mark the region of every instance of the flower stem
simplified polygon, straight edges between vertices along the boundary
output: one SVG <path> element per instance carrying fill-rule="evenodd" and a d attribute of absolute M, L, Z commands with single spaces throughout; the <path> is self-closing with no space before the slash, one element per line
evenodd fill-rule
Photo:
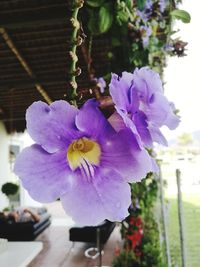
<path fill-rule="evenodd" d="M 78 20 L 78 14 L 80 7 L 81 9 L 84 3 L 84 0 L 73 0 L 72 6 L 73 10 L 71 19 L 72 29 L 73 27 L 71 38 L 70 40 L 71 44 L 71 48 L 69 54 L 71 58 L 71 64 L 69 69 L 70 79 L 70 97 L 72 101 L 72 103 L 76 105 L 77 89 L 76 76 L 80 75 L 81 71 L 80 68 L 76 68 L 76 64 L 78 60 L 77 53 L 76 55 L 77 46 L 81 45 L 82 41 L 82 39 L 79 35 L 78 37 L 78 32 L 80 28 L 80 24 Z"/>

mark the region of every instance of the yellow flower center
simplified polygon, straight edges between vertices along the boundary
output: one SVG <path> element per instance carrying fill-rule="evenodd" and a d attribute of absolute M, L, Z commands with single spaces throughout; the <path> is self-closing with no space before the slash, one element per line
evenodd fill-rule
<path fill-rule="evenodd" d="M 71 169 L 74 170 L 80 167 L 86 168 L 86 164 L 88 169 L 90 165 L 94 165 L 98 166 L 100 161 L 101 150 L 99 144 L 96 142 L 85 137 L 83 137 L 79 139 L 74 141 L 70 144 L 68 149 L 67 152 L 67 158 Z"/>

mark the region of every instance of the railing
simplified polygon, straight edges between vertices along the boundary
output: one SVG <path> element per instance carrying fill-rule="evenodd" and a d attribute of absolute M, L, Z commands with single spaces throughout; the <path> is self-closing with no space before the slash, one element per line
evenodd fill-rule
<path fill-rule="evenodd" d="M 163 188 L 166 197 L 164 202 L 167 232 L 167 236 L 170 249 L 170 266 L 175 267 L 200 267 L 200 162 L 188 160 L 184 160 L 180 162 L 179 161 L 166 163 L 162 163 L 161 167 L 163 179 L 167 182 L 168 186 Z M 179 170 L 176 170 L 178 166 Z"/>

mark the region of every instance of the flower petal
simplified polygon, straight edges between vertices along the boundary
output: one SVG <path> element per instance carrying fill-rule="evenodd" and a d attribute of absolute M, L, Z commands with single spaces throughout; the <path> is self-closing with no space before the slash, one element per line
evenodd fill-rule
<path fill-rule="evenodd" d="M 152 172 L 157 173 L 155 174 L 159 174 L 159 172 L 160 170 L 155 158 L 151 158 L 152 162 Z"/>
<path fill-rule="evenodd" d="M 108 120 L 109 122 L 115 130 L 117 132 L 126 128 L 126 126 L 123 119 L 122 118 L 117 112 L 114 112 L 109 118 Z"/>
<path fill-rule="evenodd" d="M 61 101 L 56 101 L 49 105 L 41 101 L 35 102 L 27 109 L 26 117 L 27 123 L 27 128 L 28 132 L 35 142 L 41 145 L 44 149 L 50 153 L 56 152 L 69 144 L 69 140 L 71 140 L 72 136 L 74 137 L 76 133 L 75 121 L 75 117 L 79 110 L 72 106 L 66 101 L 60 100 Z"/>
<path fill-rule="evenodd" d="M 161 80 L 159 76 L 159 74 L 152 70 L 148 67 L 143 67 L 139 69 L 137 69 L 135 70 L 133 75 L 134 81 L 134 85 L 138 92 L 141 98 L 142 98 L 146 101 L 150 101 L 149 100 L 153 93 L 154 93 L 158 92 L 163 93 L 163 89 Z"/>
<path fill-rule="evenodd" d="M 97 85 L 99 88 L 101 93 L 103 94 L 105 90 L 106 86 L 106 84 L 105 80 L 101 77 L 99 78 L 94 78 L 95 82 L 96 80 Z"/>
<path fill-rule="evenodd" d="M 78 115 L 76 117 L 76 124 L 77 128 L 88 136 L 95 140 L 99 140 L 100 141 L 106 137 L 104 136 L 109 136 L 114 134 L 115 132 L 111 125 L 109 123 L 98 108 L 98 102 L 93 99 L 89 100 L 88 100 L 80 110 Z"/>
<path fill-rule="evenodd" d="M 145 149 L 140 149 L 137 142 L 136 138 L 132 132 L 128 128 L 121 131 L 110 139 L 106 141 L 102 148 L 102 152 L 101 163 L 103 167 L 108 168 L 113 168 L 120 173 L 125 180 L 129 182 L 141 181 L 141 179 L 145 177 L 147 173 L 153 171 L 153 168 L 151 158 Z"/>
<path fill-rule="evenodd" d="M 17 157 L 14 169 L 15 173 L 19 176 L 22 181 L 23 185 L 28 191 L 32 198 L 38 201 L 43 202 L 50 202 L 55 200 L 63 194 L 67 192 L 70 188 L 74 182 L 72 178 L 71 173 L 66 161 L 66 156 L 64 152 L 51 154 L 42 149 L 41 146 L 35 144 L 30 147 L 24 149 Z"/>
<path fill-rule="evenodd" d="M 122 221 L 128 214 L 128 209 L 131 203 L 131 198 L 130 187 L 121 177 L 117 172 L 111 170 L 107 170 L 101 169 L 95 176 L 92 181 L 88 181 L 78 174 L 77 173 L 76 180 L 78 181 L 75 187 L 69 192 L 61 196 L 62 204 L 67 214 L 73 217 L 71 218 L 80 225 L 96 225 L 107 219 L 111 221 Z"/>
<path fill-rule="evenodd" d="M 175 107 L 173 103 L 171 102 L 169 103 L 171 108 L 165 121 L 165 125 L 171 130 L 173 130 L 177 128 L 180 122 L 181 121 L 179 116 L 175 114 Z"/>
<path fill-rule="evenodd" d="M 151 135 L 154 142 L 156 142 L 165 146 L 168 146 L 168 143 L 166 139 L 158 127 L 150 126 L 149 129 Z"/>
<path fill-rule="evenodd" d="M 133 120 L 137 129 L 137 131 L 142 141 L 146 147 L 152 147 L 153 143 L 152 138 L 150 134 L 150 132 L 148 128 L 148 123 L 146 115 L 143 112 L 139 111 L 133 115 Z"/>
<path fill-rule="evenodd" d="M 173 129 L 175 129 L 178 125 L 180 121 L 179 117 L 178 116 L 174 114 L 172 105 L 167 99 L 165 96 L 159 93 L 155 93 L 157 94 L 153 94 L 151 98 L 152 98 L 148 106 L 148 109 L 146 113 L 148 117 L 148 120 L 153 122 L 155 124 L 160 127 L 164 125 L 168 126 L 168 128 Z M 158 111 L 159 109 L 159 113 Z"/>
<path fill-rule="evenodd" d="M 127 128 L 131 129 L 131 130 L 135 136 L 136 139 L 140 148 L 143 148 L 143 144 L 141 138 L 134 122 L 129 116 L 128 114 L 122 111 L 116 106 L 117 107 L 115 107 L 118 113 L 122 118 Z"/>
<path fill-rule="evenodd" d="M 117 104 L 118 108 L 124 111 L 128 111 L 129 110 L 130 102 L 130 89 L 132 85 L 133 78 L 133 74 L 132 73 L 124 72 L 122 73 L 122 77 L 120 77 L 116 74 L 112 74 L 111 83 L 110 81 L 109 89 L 110 93 L 115 104 L 116 106 Z"/>

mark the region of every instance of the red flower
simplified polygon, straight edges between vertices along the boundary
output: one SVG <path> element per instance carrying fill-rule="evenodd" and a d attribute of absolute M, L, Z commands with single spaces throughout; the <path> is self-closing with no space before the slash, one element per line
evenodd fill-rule
<path fill-rule="evenodd" d="M 135 218 L 134 217 L 130 217 L 129 223 L 130 225 L 134 225 L 135 223 Z"/>
<path fill-rule="evenodd" d="M 142 228 L 143 224 L 142 219 L 139 217 L 137 217 L 135 221 L 135 225 L 139 228 Z"/>
<path fill-rule="evenodd" d="M 127 239 L 131 241 L 132 247 L 133 250 L 136 246 L 137 245 L 141 242 L 142 237 L 142 233 L 139 231 L 133 231 L 133 234 L 131 235 L 127 235 Z"/>

